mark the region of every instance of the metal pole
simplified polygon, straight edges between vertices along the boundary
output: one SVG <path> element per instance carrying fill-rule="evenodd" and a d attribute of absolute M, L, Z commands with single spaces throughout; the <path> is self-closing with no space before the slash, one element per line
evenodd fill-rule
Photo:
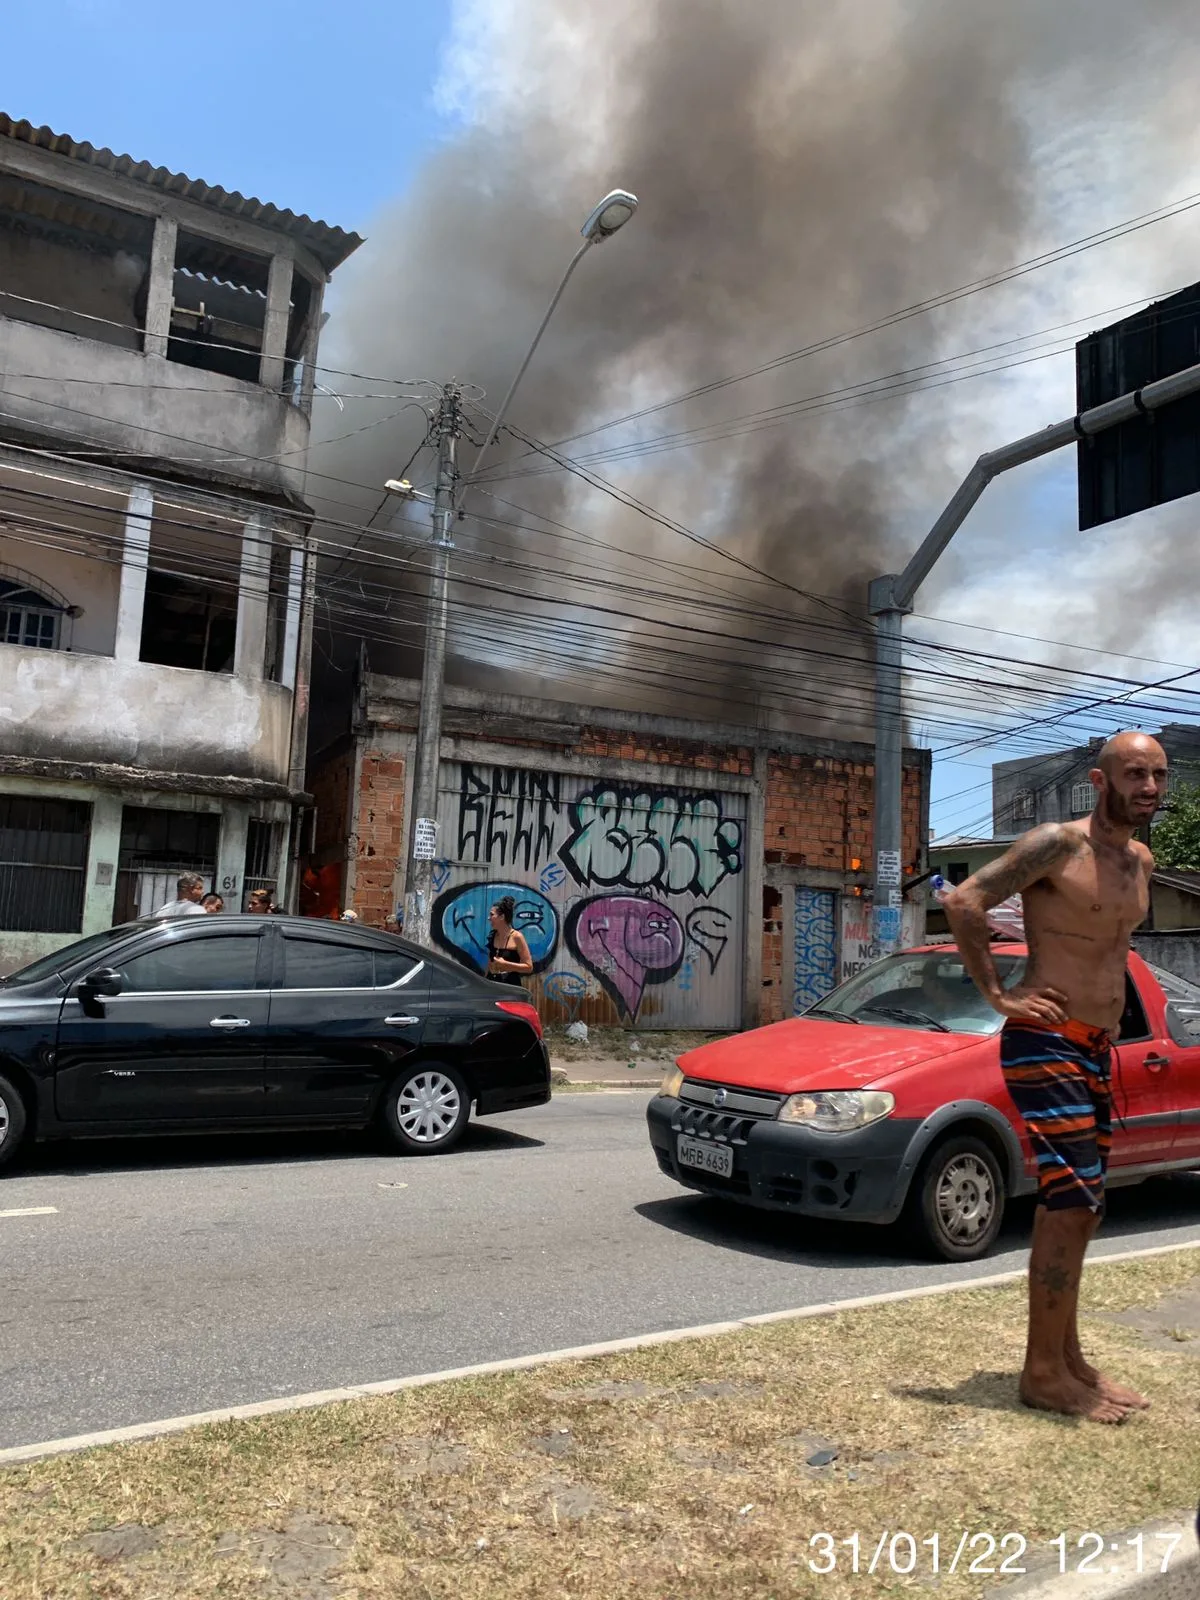
<path fill-rule="evenodd" d="M 456 457 L 460 423 L 460 392 L 452 385 L 443 390 L 435 427 L 438 446 L 438 465 L 433 514 L 433 536 L 410 828 L 403 933 L 420 945 L 430 945 L 434 863 L 437 853 L 437 823 L 442 711 L 447 636 L 453 500 L 456 483 Z"/>
<path fill-rule="evenodd" d="M 903 612 L 890 603 L 890 579 L 880 579 L 872 585 L 872 601 L 887 607 L 878 613 L 876 643 L 876 753 L 874 787 L 875 820 L 874 825 L 874 932 L 881 956 L 892 952 L 900 946 L 902 913 L 902 753 L 903 713 L 901 673 Z"/>
<path fill-rule="evenodd" d="M 530 363 L 548 324 L 576 267 L 595 241 L 594 236 L 585 240 L 568 265 L 522 362 L 493 419 L 490 429 L 478 451 L 470 472 L 463 483 L 463 495 L 477 479 L 485 456 L 496 438 L 517 389 Z"/>
<path fill-rule="evenodd" d="M 903 616 L 912 611 L 914 596 L 989 483 L 1001 473 L 1200 391 L 1200 368 L 1198 364 L 979 457 L 902 573 L 873 579 L 868 588 L 868 611 L 876 620 L 875 893 L 875 932 L 880 956 L 892 953 L 899 945 L 903 887 L 902 852 L 902 746 L 903 712 L 901 665 Z M 894 851 L 896 855 L 895 879 L 891 876 Z"/>

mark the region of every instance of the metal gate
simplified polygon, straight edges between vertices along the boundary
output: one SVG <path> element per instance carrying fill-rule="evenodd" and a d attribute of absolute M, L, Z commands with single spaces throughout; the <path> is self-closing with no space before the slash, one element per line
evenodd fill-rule
<path fill-rule="evenodd" d="M 634 1025 L 640 1028 L 734 1029 L 741 1025 L 745 913 L 746 796 L 463 762 L 442 764 L 432 929 L 435 942 L 477 970 L 485 969 L 489 906 L 506 894 L 516 901 L 515 925 L 528 940 L 536 971 L 527 986 L 547 1021 Z"/>

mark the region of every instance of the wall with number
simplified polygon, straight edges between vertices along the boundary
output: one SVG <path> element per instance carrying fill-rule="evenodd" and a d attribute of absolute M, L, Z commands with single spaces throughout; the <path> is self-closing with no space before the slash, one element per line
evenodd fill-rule
<path fill-rule="evenodd" d="M 436 944 L 478 970 L 485 968 L 490 906 L 506 894 L 516 900 L 515 925 L 527 939 L 536 971 L 528 986 L 547 1020 L 717 1030 L 741 1025 L 745 912 L 747 796 L 567 774 L 467 762 L 442 763 L 432 931 Z"/>

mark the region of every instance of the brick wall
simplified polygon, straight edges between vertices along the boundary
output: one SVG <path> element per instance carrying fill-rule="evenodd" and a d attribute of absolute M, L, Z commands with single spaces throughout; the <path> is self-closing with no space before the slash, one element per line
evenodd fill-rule
<path fill-rule="evenodd" d="M 352 907 L 365 924 L 382 927 L 387 914 L 395 909 L 395 882 L 397 862 L 402 859 L 405 849 L 405 763 L 403 758 L 384 756 L 367 750 L 363 755 L 357 797 L 356 868 Z"/>
<path fill-rule="evenodd" d="M 328 756 L 309 772 L 306 783 L 315 800 L 317 812 L 313 862 L 318 867 L 330 861 L 346 858 L 348 821 L 350 816 L 350 796 L 354 766 L 354 750 L 351 744 L 344 749 Z"/>
<path fill-rule="evenodd" d="M 747 748 L 733 749 L 724 747 L 679 742 L 645 736 L 634 738 L 627 734 L 595 727 L 583 729 L 578 744 L 573 747 L 572 753 L 581 756 L 684 767 L 749 776 L 753 771 L 753 752 Z"/>

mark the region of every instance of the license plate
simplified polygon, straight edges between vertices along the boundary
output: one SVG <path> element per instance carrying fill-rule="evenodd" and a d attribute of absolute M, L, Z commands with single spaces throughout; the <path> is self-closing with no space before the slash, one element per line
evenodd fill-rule
<path fill-rule="evenodd" d="M 680 1136 L 677 1147 L 677 1161 L 682 1166 L 688 1166 L 726 1178 L 733 1175 L 733 1150 L 727 1146 Z"/>

